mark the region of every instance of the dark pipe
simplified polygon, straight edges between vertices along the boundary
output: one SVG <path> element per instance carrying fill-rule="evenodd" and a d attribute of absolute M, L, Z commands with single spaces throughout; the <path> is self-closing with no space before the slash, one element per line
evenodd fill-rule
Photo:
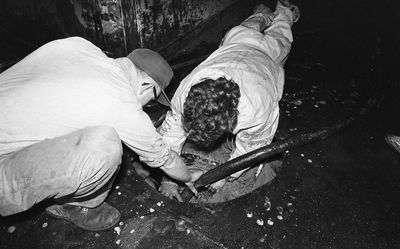
<path fill-rule="evenodd" d="M 199 188 L 215 182 L 234 173 L 247 168 L 256 166 L 270 157 L 290 149 L 316 141 L 324 139 L 339 130 L 349 125 L 355 118 L 350 118 L 343 122 L 339 122 L 333 125 L 314 132 L 304 134 L 268 145 L 260 148 L 224 163 L 209 171 L 202 175 L 195 183 L 195 187 Z M 193 197 L 193 193 L 187 188 L 181 193 L 181 196 L 184 201 L 188 201 Z"/>

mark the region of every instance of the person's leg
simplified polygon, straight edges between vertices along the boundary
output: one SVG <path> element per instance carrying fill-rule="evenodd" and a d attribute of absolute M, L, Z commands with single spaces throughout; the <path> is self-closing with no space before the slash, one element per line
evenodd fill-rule
<path fill-rule="evenodd" d="M 222 41 L 221 46 L 236 43 L 248 44 L 249 46 L 256 47 L 269 56 L 274 62 L 283 66 L 284 63 L 290 51 L 293 38 L 291 28 L 294 22 L 298 20 L 299 16 L 299 12 L 298 8 L 287 1 L 284 3 L 289 5 L 287 6 L 283 5 L 279 0 L 274 13 L 269 12 L 269 8 L 263 5 L 257 6 L 254 14 L 249 17 L 239 25 L 228 31 Z"/>
<path fill-rule="evenodd" d="M 116 173 L 121 162 L 122 148 L 120 139 L 114 128 L 98 126 L 100 127 L 90 127 L 59 137 L 42 141 L 10 154 L 0 160 L 0 214 L 5 215 L 11 215 L 28 209 L 44 199 L 53 198 L 57 201 L 92 208 L 100 205 L 106 197 L 111 187 L 112 179 Z"/>

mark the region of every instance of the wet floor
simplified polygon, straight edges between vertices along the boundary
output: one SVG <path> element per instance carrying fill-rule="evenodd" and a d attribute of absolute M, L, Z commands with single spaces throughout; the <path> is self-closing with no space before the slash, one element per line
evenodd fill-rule
<path fill-rule="evenodd" d="M 46 216 L 40 205 L 30 212 L 0 220 L 0 248 L 276 248 L 400 248 L 400 181 L 400 155 L 392 151 L 385 143 L 383 136 L 388 133 L 400 134 L 400 100 L 398 96 L 400 83 L 392 61 L 395 54 L 399 54 L 396 39 L 384 25 L 391 22 L 390 15 L 381 14 L 390 10 L 390 5 L 374 11 L 375 6 L 365 4 L 361 1 L 320 3 L 316 1 L 312 3 L 303 3 L 302 19 L 294 29 L 295 39 L 290 57 L 286 64 L 286 79 L 285 92 L 281 102 L 281 117 L 276 139 L 285 139 L 300 134 L 313 131 L 351 117 L 356 119 L 350 126 L 321 141 L 287 151 L 283 156 L 283 164 L 275 181 L 246 196 L 226 203 L 211 205 L 196 205 L 172 201 L 163 197 L 137 176 L 132 166 L 136 156 L 125 150 L 123 164 L 108 201 L 122 212 L 121 223 L 114 228 L 103 232 L 87 232 L 75 227 L 69 223 Z M 202 49 L 186 53 L 186 58 L 193 58 L 211 51 L 218 43 L 214 42 L 219 33 L 198 38 Z M 175 72 L 177 81 L 191 70 L 190 66 Z M 359 116 L 360 112 L 368 100 L 371 105 Z"/>

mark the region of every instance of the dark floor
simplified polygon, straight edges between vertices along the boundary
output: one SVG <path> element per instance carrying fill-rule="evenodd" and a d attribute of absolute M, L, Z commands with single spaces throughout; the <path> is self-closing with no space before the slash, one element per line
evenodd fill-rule
<path fill-rule="evenodd" d="M 182 204 L 166 199 L 144 183 L 133 171 L 130 159 L 132 155 L 128 151 L 124 155 L 124 164 L 108 201 L 122 212 L 121 223 L 114 229 L 102 232 L 86 232 L 63 221 L 52 219 L 41 212 L 40 207 L 33 212 L 0 220 L 0 248 L 276 248 L 400 248 L 400 181 L 400 155 L 388 149 L 382 137 L 388 133 L 400 133 L 400 122 L 398 118 L 400 103 L 398 96 L 400 82 L 391 56 L 398 55 L 397 38 L 384 28 L 391 20 L 385 11 L 371 11 L 377 6 L 367 5 L 362 1 L 321 3 L 317 1 L 302 4 L 302 19 L 294 29 L 296 41 L 293 45 L 291 56 L 286 65 L 287 77 L 284 96 L 281 102 L 281 119 L 277 137 L 281 139 L 312 131 L 351 117 L 357 117 L 365 102 L 375 100 L 374 104 L 367 114 L 355 120 L 349 127 L 322 141 L 288 151 L 285 155 L 283 166 L 273 184 L 261 188 L 251 194 L 227 203 L 205 206 Z M 216 43 L 199 36 L 205 54 L 212 50 Z M 178 80 L 193 68 L 187 67 L 176 72 Z M 186 56 L 191 59 L 202 54 L 198 50 Z M 214 40 L 218 40 L 221 33 L 213 33 Z M 392 6 L 384 6 L 386 11 Z M 272 206 L 268 210 L 268 201 Z"/>

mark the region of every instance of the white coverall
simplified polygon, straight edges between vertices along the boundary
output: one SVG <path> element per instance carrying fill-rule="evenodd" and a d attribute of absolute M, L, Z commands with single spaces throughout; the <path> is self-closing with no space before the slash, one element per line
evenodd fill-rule
<path fill-rule="evenodd" d="M 141 160 L 151 167 L 159 167 L 167 161 L 170 149 L 156 130 L 147 114 L 142 110 L 142 106 L 136 95 L 140 75 L 137 67 L 127 58 L 112 59 L 108 57 L 97 47 L 83 38 L 74 37 L 48 42 L 0 75 L 0 215 L 9 215 L 28 209 L 36 203 L 50 197 L 59 198 L 68 196 L 75 200 L 77 206 L 94 207 L 103 202 L 111 186 L 107 185 L 115 174 L 121 161 L 122 150 L 121 140 L 131 149 L 138 154 Z"/>
<path fill-rule="evenodd" d="M 203 62 L 194 69 L 188 76 L 184 78 L 176 91 L 172 100 L 172 110 L 168 114 L 160 130 L 164 138 L 170 145 L 172 150 L 181 153 L 182 147 L 187 137 L 183 128 L 182 118 L 185 100 L 191 87 L 206 78 L 216 79 L 222 77 L 232 80 L 239 85 L 241 95 L 238 107 L 238 122 L 232 133 L 236 135 L 235 141 L 236 148 L 229 157 L 232 159 L 266 145 L 270 144 L 277 129 L 279 117 L 279 102 L 282 96 L 284 84 L 284 72 L 283 65 L 289 53 L 293 39 L 291 29 L 293 22 L 293 13 L 287 8 L 278 3 L 275 13 L 268 15 L 264 13 L 258 13 L 251 16 L 239 25 L 227 32 L 219 48 L 214 52 Z M 263 26 L 269 26 L 264 32 L 259 28 Z M 242 171 L 233 175 L 239 177 Z"/>

